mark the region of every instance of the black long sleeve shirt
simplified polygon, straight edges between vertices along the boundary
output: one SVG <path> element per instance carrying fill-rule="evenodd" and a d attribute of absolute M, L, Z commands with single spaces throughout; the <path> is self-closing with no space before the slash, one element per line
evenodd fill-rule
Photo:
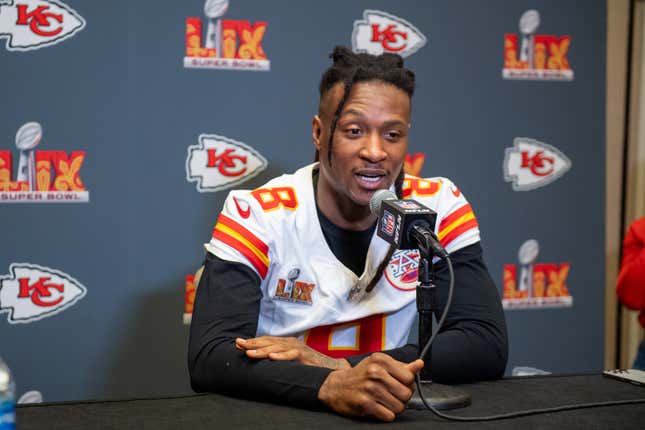
<path fill-rule="evenodd" d="M 229 262 L 207 253 L 203 273 L 197 289 L 190 332 L 188 363 L 192 386 L 195 391 L 212 391 L 239 397 L 262 399 L 307 408 L 318 408 L 322 406 L 317 397 L 319 388 L 332 370 L 324 368 L 309 366 L 294 362 L 250 359 L 235 347 L 235 337 L 252 338 L 256 335 L 261 299 L 260 280 L 255 272 L 242 264 Z M 455 274 L 455 288 L 452 305 L 445 322 L 433 345 L 429 364 L 435 381 L 443 383 L 463 383 L 502 377 L 506 365 L 508 348 L 505 320 L 498 293 L 482 259 L 482 250 L 479 242 L 459 250 L 451 255 Z M 443 311 L 447 298 L 449 282 L 447 264 L 440 262 L 435 265 L 439 312 Z M 409 362 L 417 358 L 418 348 L 413 343 L 385 352 L 400 361 Z M 347 357 L 351 365 L 355 365 L 366 356 Z"/>

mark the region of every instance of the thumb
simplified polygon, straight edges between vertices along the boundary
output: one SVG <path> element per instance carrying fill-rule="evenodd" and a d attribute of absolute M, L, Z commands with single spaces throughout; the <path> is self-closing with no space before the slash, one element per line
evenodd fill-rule
<path fill-rule="evenodd" d="M 419 373 L 424 366 L 424 363 L 422 359 L 418 359 L 406 365 L 408 369 L 414 373 Z"/>

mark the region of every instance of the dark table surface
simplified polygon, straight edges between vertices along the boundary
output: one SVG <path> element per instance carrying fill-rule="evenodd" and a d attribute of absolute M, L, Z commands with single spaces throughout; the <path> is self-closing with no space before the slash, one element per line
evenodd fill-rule
<path fill-rule="evenodd" d="M 313 429 L 360 428 L 372 426 L 412 429 L 442 429 L 446 428 L 509 429 L 645 429 L 645 403 L 581 409 L 487 422 L 455 422 L 440 418 L 427 411 L 407 410 L 392 423 L 383 424 L 370 421 L 345 418 L 326 411 L 310 411 L 272 404 L 236 399 L 214 394 L 160 398 L 120 400 L 66 402 L 35 405 L 22 405 L 17 408 L 17 426 L 18 430 L 37 429 L 156 429 L 218 429 L 222 428 L 293 429 Z M 472 395 L 472 405 L 466 408 L 452 411 L 447 413 L 462 416 L 479 416 L 506 413 L 521 410 L 561 406 L 571 404 L 620 400 L 645 399 L 645 388 L 597 375 L 577 375 L 516 378 L 460 386 Z"/>

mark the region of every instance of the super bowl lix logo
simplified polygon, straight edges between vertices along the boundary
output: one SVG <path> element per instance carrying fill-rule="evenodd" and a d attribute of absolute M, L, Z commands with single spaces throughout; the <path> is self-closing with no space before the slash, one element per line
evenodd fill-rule
<path fill-rule="evenodd" d="M 414 154 L 407 153 L 404 162 L 404 170 L 406 174 L 413 176 L 420 177 L 422 168 L 425 160 L 425 153 L 412 153 Z"/>
<path fill-rule="evenodd" d="M 9 275 L 0 276 L 0 312 L 8 312 L 8 322 L 12 324 L 28 323 L 57 314 L 74 305 L 86 295 L 86 288 L 70 275 L 57 270 L 29 263 L 12 263 L 9 268 Z"/>
<path fill-rule="evenodd" d="M 55 0 L 0 0 L 0 38 L 6 38 L 6 48 L 10 51 L 28 51 L 54 45 L 74 35 L 85 27 L 85 20 L 74 10 L 61 1 Z"/>
<path fill-rule="evenodd" d="M 352 48 L 354 52 L 363 53 L 368 53 L 374 55 L 379 55 L 385 52 L 398 54 L 403 57 L 406 57 L 413 54 L 426 44 L 427 39 L 417 28 L 407 21 L 391 14 L 377 10 L 365 10 L 363 13 L 363 20 L 357 20 L 354 22 L 352 35 Z"/>
<path fill-rule="evenodd" d="M 35 150 L 41 141 L 43 134 L 42 126 L 36 122 L 28 122 L 18 129 L 15 139 L 15 144 L 19 151 L 19 161 L 15 181 L 11 179 L 13 170 L 11 150 L 0 150 L 0 203 L 59 202 L 81 203 L 89 201 L 89 193 L 85 188 L 79 175 L 85 156 L 85 151 L 72 151 L 69 155 L 66 151 L 50 150 Z"/>
<path fill-rule="evenodd" d="M 503 308 L 510 309 L 569 307 L 573 306 L 573 299 L 567 287 L 566 282 L 570 269 L 570 263 L 536 263 L 539 252 L 539 244 L 536 240 L 532 239 L 525 242 L 520 248 L 518 254 L 519 265 L 504 265 L 503 294 Z"/>
<path fill-rule="evenodd" d="M 301 271 L 297 267 L 290 270 L 287 275 L 286 279 L 279 278 L 274 297 L 275 300 L 308 305 L 313 305 L 312 293 L 315 287 L 315 283 L 305 282 L 296 280 L 300 277 Z"/>
<path fill-rule="evenodd" d="M 254 177 L 266 168 L 268 162 L 262 155 L 246 144 L 222 136 L 202 134 L 199 138 L 199 144 L 189 146 L 186 164 L 186 173 L 188 182 L 197 182 L 197 188 L 199 192 L 211 192 L 216 191 L 234 186 Z"/>
<path fill-rule="evenodd" d="M 200 18 L 192 17 L 186 19 L 186 54 L 184 58 L 184 67 L 191 68 L 226 69 L 265 71 L 270 71 L 270 62 L 267 58 L 261 44 L 267 28 L 267 22 L 258 21 L 254 23 L 244 20 L 223 20 L 222 16 L 228 11 L 229 0 L 206 0 L 204 7 L 204 13 L 206 17 L 207 26 L 205 39 L 202 39 L 202 22 Z"/>
<path fill-rule="evenodd" d="M 529 191 L 550 184 L 562 176 L 571 168 L 572 164 L 568 157 L 559 150 L 553 146 L 530 138 L 519 137 L 514 139 L 514 147 L 506 148 L 503 166 L 505 182 L 511 182 L 514 191 Z"/>
<path fill-rule="evenodd" d="M 540 24 L 540 16 L 538 10 L 528 10 L 520 17 L 519 28 L 521 35 L 521 43 L 518 45 L 518 34 L 505 34 L 504 47 L 504 65 L 502 73 L 504 79 L 533 80 L 553 80 L 568 81 L 573 80 L 574 74 L 567 59 L 567 55 L 572 39 L 567 35 L 562 36 L 535 34 Z"/>

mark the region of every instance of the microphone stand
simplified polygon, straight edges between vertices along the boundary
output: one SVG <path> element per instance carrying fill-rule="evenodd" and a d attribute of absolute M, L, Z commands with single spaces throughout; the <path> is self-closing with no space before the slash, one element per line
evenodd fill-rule
<path fill-rule="evenodd" d="M 419 284 L 416 290 L 416 300 L 419 317 L 418 328 L 418 345 L 419 355 L 432 335 L 433 318 L 436 307 L 436 286 L 434 282 L 434 267 L 432 260 L 434 253 L 431 241 L 421 230 L 413 229 L 412 234 L 418 244 L 420 256 L 419 261 Z M 455 409 L 471 405 L 471 399 L 469 394 L 458 388 L 433 382 L 431 366 L 431 349 L 429 349 L 425 358 L 425 365 L 420 373 L 420 377 L 425 400 L 436 409 L 441 410 Z M 421 399 L 418 389 L 406 406 L 410 409 L 425 410 L 426 408 Z"/>

